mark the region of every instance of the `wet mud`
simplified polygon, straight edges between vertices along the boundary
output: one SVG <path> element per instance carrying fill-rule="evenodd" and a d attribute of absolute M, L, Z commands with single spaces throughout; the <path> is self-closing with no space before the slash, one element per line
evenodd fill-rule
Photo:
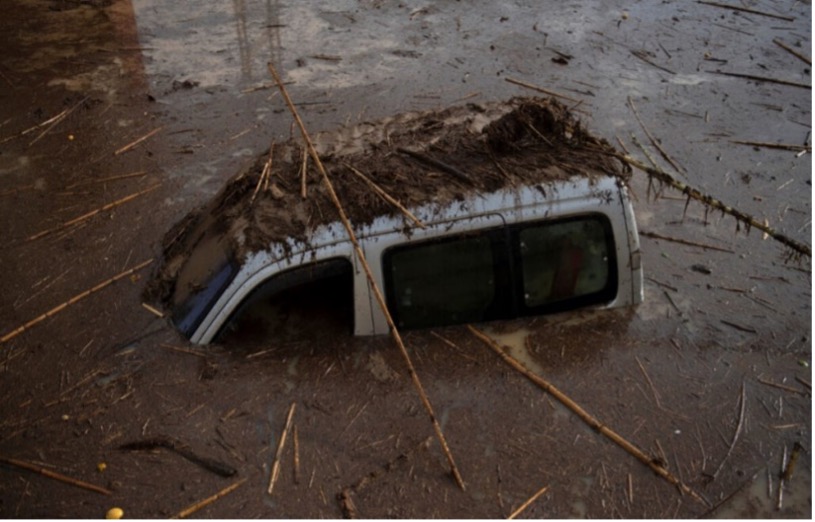
<path fill-rule="evenodd" d="M 387 338 L 355 339 L 329 299 L 314 307 L 309 290 L 278 306 L 279 320 L 207 348 L 187 344 L 166 321 L 141 305 L 149 270 L 140 270 L 54 313 L 0 346 L 0 515 L 11 518 L 97 518 L 118 506 L 127 518 L 171 517 L 236 483 L 240 485 L 191 515 L 204 518 L 506 517 L 545 485 L 549 487 L 520 517 L 665 518 L 811 518 L 811 280 L 809 262 L 785 264 L 783 248 L 758 233 L 736 232 L 736 223 L 666 190 L 654 198 L 645 179 L 635 172 L 630 180 L 640 230 L 660 235 L 641 237 L 646 283 L 644 304 L 633 310 L 527 319 L 479 326 L 594 416 L 667 467 L 709 502 L 690 499 L 596 432 L 486 348 L 465 327 L 409 332 L 406 342 L 466 484 L 466 492 L 457 488 L 398 351 Z M 293 137 L 291 122 L 264 66 L 274 60 L 312 133 L 410 113 L 534 94 L 504 80 L 515 78 L 556 91 L 593 134 L 669 170 L 632 112 L 630 98 L 649 132 L 680 167 L 677 177 L 811 244 L 811 155 L 732 142 L 737 140 L 809 145 L 812 89 L 717 74 L 730 71 L 809 85 L 811 68 L 775 42 L 811 56 L 811 5 L 770 1 L 751 6 L 778 18 L 687 2 L 465 3 L 432 2 L 420 7 L 391 2 L 294 4 L 266 1 L 164 3 L 149 0 L 90 2 L 8 0 L 0 26 L 0 228 L 2 234 L 0 326 L 3 335 L 150 257 L 157 265 L 166 231 L 212 198 L 234 174 L 251 168 L 273 140 L 281 144 Z M 238 470 L 225 478 L 164 447 L 125 452 L 120 446 L 142 440 L 171 440 L 199 456 Z M 266 492 L 290 404 L 297 404 L 272 495 Z M 104 495 L 11 464 L 9 458 L 105 488 Z M 805 447 L 782 488 L 779 480 L 796 442 Z"/>

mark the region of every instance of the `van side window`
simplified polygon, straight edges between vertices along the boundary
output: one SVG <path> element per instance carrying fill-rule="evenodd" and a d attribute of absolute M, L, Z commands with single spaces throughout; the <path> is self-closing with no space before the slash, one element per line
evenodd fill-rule
<path fill-rule="evenodd" d="M 572 307 L 611 300 L 616 294 L 616 261 L 614 257 L 614 246 L 610 224 L 604 216 L 594 215 L 573 219 L 540 223 L 518 229 L 517 236 L 522 292 L 522 306 L 528 310 L 561 305 Z"/>
<path fill-rule="evenodd" d="M 389 305 L 398 328 L 419 328 L 479 321 L 491 319 L 489 311 L 496 298 L 495 259 L 492 240 L 487 232 L 477 235 L 459 237 L 397 247 L 386 251 L 384 258 L 384 264 Z"/>

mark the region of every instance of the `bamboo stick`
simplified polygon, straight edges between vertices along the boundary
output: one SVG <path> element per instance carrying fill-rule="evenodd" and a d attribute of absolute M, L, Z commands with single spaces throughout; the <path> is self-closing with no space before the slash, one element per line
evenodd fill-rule
<path fill-rule="evenodd" d="M 710 207 L 732 216 L 738 221 L 744 223 L 749 228 L 756 228 L 796 252 L 811 258 L 811 247 L 782 234 L 757 220 L 753 217 L 729 206 L 719 200 L 701 192 L 697 189 L 677 180 L 665 171 L 650 167 L 628 155 L 617 153 L 609 153 L 613 156 L 626 163 L 643 171 L 651 177 L 678 190 L 687 196 L 688 200 L 695 199 Z"/>
<path fill-rule="evenodd" d="M 721 71 L 709 71 L 715 74 L 763 82 L 772 83 L 811 90 L 813 86 L 806 84 L 760 76 L 746 74 Z"/>
<path fill-rule="evenodd" d="M 267 490 L 267 494 L 271 495 L 275 484 L 279 475 L 280 466 L 280 462 L 287 437 L 288 434 L 291 428 L 293 416 L 296 408 L 296 402 L 293 402 L 290 407 L 288 413 L 284 429 L 281 434 L 281 436 L 278 444 Z"/>
<path fill-rule="evenodd" d="M 581 102 L 581 100 L 549 90 L 545 89 L 529 83 L 519 80 L 512 78 L 508 77 L 504 80 L 510 83 L 527 88 L 547 95 L 564 99 L 574 102 Z"/>
<path fill-rule="evenodd" d="M 383 199 L 398 209 L 418 226 L 424 230 L 425 225 L 413 214 L 374 182 L 357 169 L 346 163 L 343 163 L 343 165 L 369 186 L 377 194 Z"/>
<path fill-rule="evenodd" d="M 129 195 L 107 204 L 101 207 L 49 229 L 44 230 L 27 238 L 26 241 L 32 241 L 61 230 L 85 221 L 98 214 L 116 207 L 128 202 L 141 196 L 158 188 L 162 184 L 158 184 L 143 190 Z"/>
<path fill-rule="evenodd" d="M 308 156 L 308 152 L 307 147 L 303 147 L 303 153 L 301 167 L 301 198 L 306 200 L 307 196 L 307 184 Z"/>
<path fill-rule="evenodd" d="M 761 142 L 738 140 L 731 140 L 731 143 L 751 146 L 756 147 L 768 148 L 793 151 L 798 152 L 804 151 L 807 152 L 811 152 L 811 146 L 765 142 Z"/>
<path fill-rule="evenodd" d="M 639 235 L 641 236 L 655 239 L 659 239 L 684 245 L 691 246 L 733 254 L 735 251 L 711 245 L 701 243 L 663 235 L 647 231 L 640 231 Z"/>
<path fill-rule="evenodd" d="M 144 141 L 161 131 L 165 127 L 161 126 L 149 132 L 145 135 L 126 145 L 122 147 L 114 152 L 114 156 L 117 156 L 131 150 Z"/>
<path fill-rule="evenodd" d="M 0 463 L 1 463 L 28 470 L 58 481 L 78 487 L 91 491 L 106 495 L 110 495 L 114 492 L 105 488 L 66 476 L 61 474 L 17 459 L 0 457 Z"/>
<path fill-rule="evenodd" d="M 239 487 L 248 480 L 245 478 L 223 489 L 217 493 L 203 500 L 198 502 L 183 510 L 171 518 L 176 519 L 185 518 L 190 515 L 209 505 L 230 493 Z"/>
<path fill-rule="evenodd" d="M 527 500 L 517 509 L 511 514 L 506 518 L 509 520 L 514 519 L 526 509 L 530 505 L 548 490 L 549 486 L 547 485 L 542 488 L 533 495 Z"/>
<path fill-rule="evenodd" d="M 547 392 L 577 415 L 587 424 L 636 458 L 665 480 L 678 488 L 680 492 L 691 496 L 702 504 L 709 505 L 707 501 L 691 488 L 682 482 L 667 470 L 664 465 L 648 455 L 592 416 L 557 388 L 541 377 L 529 370 L 503 350 L 493 339 L 471 325 L 468 325 L 468 329 L 488 346 L 508 364 Z"/>
<path fill-rule="evenodd" d="M 397 344 L 404 359 L 413 383 L 429 416 L 442 449 L 448 461 L 454 478 L 461 489 L 465 490 L 465 485 L 456 465 L 433 409 L 426 394 L 409 355 L 385 302 L 383 295 L 374 278 L 367 260 L 328 175 L 303 123 L 277 72 L 271 63 L 267 63 L 268 68 L 278 86 L 281 93 L 301 132 L 312 159 L 317 167 L 327 191 L 334 205 L 337 209 L 342 223 L 354 247 L 356 255 L 360 261 L 375 297 L 384 315 L 395 343 Z"/>
<path fill-rule="evenodd" d="M 144 268 L 153 262 L 154 259 L 150 259 L 114 276 L 79 294 L 78 294 L 67 301 L 53 308 L 47 312 L 33 319 L 4 335 L 0 340 L 0 345 L 5 343 L 44 320 L 60 312 L 66 308 L 119 280 L 132 274 Z"/>
<path fill-rule="evenodd" d="M 796 51 L 785 44 L 781 41 L 777 39 L 773 39 L 773 43 L 774 43 L 780 47 L 809 65 L 813 64 L 812 63 L 810 58 Z"/>
<path fill-rule="evenodd" d="M 739 11 L 762 16 L 769 17 L 790 22 L 795 21 L 795 18 L 765 12 L 743 7 L 715 2 L 704 0 L 697 0 L 698 3 L 715 7 Z"/>

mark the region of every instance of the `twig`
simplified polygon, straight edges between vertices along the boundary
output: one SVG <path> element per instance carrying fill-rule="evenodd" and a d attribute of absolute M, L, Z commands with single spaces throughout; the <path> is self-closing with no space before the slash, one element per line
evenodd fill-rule
<path fill-rule="evenodd" d="M 161 131 L 165 127 L 160 126 L 145 135 L 126 145 L 122 147 L 114 152 L 114 156 L 117 156 L 131 150 L 144 141 Z"/>
<path fill-rule="evenodd" d="M 631 54 L 642 61 L 654 67 L 675 76 L 676 72 L 672 70 L 658 64 L 650 60 L 646 55 L 644 51 L 638 50 L 630 50 Z"/>
<path fill-rule="evenodd" d="M 508 364 L 538 385 L 573 412 L 592 428 L 632 455 L 666 481 L 678 488 L 680 492 L 691 495 L 694 499 L 705 505 L 710 505 L 702 496 L 678 479 L 665 468 L 663 464 L 648 455 L 592 416 L 558 389 L 541 377 L 529 370 L 503 350 L 493 339 L 472 326 L 468 325 L 469 330 L 486 344 Z"/>
<path fill-rule="evenodd" d="M 159 318 L 164 318 L 164 313 L 152 306 L 147 303 L 143 302 L 142 303 L 142 307 L 154 315 Z"/>
<path fill-rule="evenodd" d="M 87 100 L 89 97 L 88 95 L 79 102 L 73 106 L 60 112 L 56 115 L 43 122 L 24 130 L 14 135 L 1 139 L 0 144 L 19 138 L 44 126 L 50 125 L 42 134 L 29 144 L 30 146 L 37 141 L 54 126 Z"/>
<path fill-rule="evenodd" d="M 641 362 L 637 356 L 634 357 L 642 373 L 650 387 L 654 396 L 656 404 L 658 408 L 662 409 L 662 407 L 659 394 Z M 673 301 L 670 302 L 673 304 Z"/>
<path fill-rule="evenodd" d="M 527 88 L 547 95 L 564 99 L 574 102 L 580 102 L 583 101 L 572 97 L 539 87 L 529 83 L 519 80 L 508 77 L 504 80 L 510 83 Z"/>
<path fill-rule="evenodd" d="M 270 62 L 268 68 L 278 86 L 283 97 L 300 129 L 311 156 L 319 171 L 331 199 L 339 214 L 340 218 L 364 270 L 375 297 L 385 317 L 394 341 L 398 346 L 406 364 L 414 385 L 429 416 L 443 451 L 451 468 L 451 472 L 460 488 L 464 491 L 465 485 L 453 458 L 435 414 L 395 324 L 365 256 L 329 177 L 302 121 L 280 78 Z"/>
<path fill-rule="evenodd" d="M 785 44 L 776 38 L 777 39 L 773 39 L 773 43 L 774 43 L 801 60 L 809 65 L 813 64 L 812 63 L 810 58 L 796 51 Z"/>
<path fill-rule="evenodd" d="M 100 213 L 111 209 L 121 205 L 152 191 L 162 185 L 160 183 L 140 191 L 129 195 L 107 204 L 101 207 L 49 229 L 39 232 L 25 239 L 28 241 L 32 241 L 53 233 L 70 227 L 79 223 L 83 222 Z"/>
<path fill-rule="evenodd" d="M 811 390 L 812 387 L 810 382 L 806 381 L 806 380 L 797 376 L 796 375 L 795 379 L 806 387 Z"/>
<path fill-rule="evenodd" d="M 223 489 L 217 493 L 203 500 L 196 503 L 180 512 L 171 518 L 176 519 L 185 518 L 190 515 L 209 505 L 230 493 L 246 482 L 247 478 L 245 478 Z"/>
<path fill-rule="evenodd" d="M 722 319 L 719 319 L 721 323 L 743 332 L 757 334 L 757 330 L 751 327 L 743 326 L 733 322 Z"/>
<path fill-rule="evenodd" d="M 9 465 L 35 472 L 39 474 L 56 480 L 65 483 L 102 494 L 106 495 L 110 495 L 114 492 L 105 488 L 69 477 L 29 463 L 27 462 L 11 458 L 0 457 L 0 462 Z"/>
<path fill-rule="evenodd" d="M 751 146 L 784 150 L 788 150 L 798 152 L 802 151 L 809 152 L 812 150 L 811 146 L 801 145 L 760 142 L 737 140 L 731 140 L 731 143 Z"/>
<path fill-rule="evenodd" d="M 424 230 L 425 225 L 414 215 L 407 209 L 374 182 L 367 177 L 359 170 L 344 162 L 343 165 L 363 181 L 383 199 L 398 209 L 418 226 Z"/>
<path fill-rule="evenodd" d="M 784 444 L 781 466 L 779 474 L 779 479 L 776 509 L 781 511 L 783 503 L 783 491 L 785 483 L 784 472 L 787 467 L 787 448 Z"/>
<path fill-rule="evenodd" d="M 740 407 L 739 418 L 733 438 L 726 454 L 717 468 L 712 475 L 712 480 L 714 480 L 723 467 L 725 463 L 730 456 L 737 442 L 742 430 L 744 421 L 746 404 L 745 389 L 745 383 L 742 382 L 740 402 Z"/>
<path fill-rule="evenodd" d="M 633 479 L 631 473 L 628 473 L 627 477 L 628 493 L 629 507 L 633 507 L 634 500 L 633 491 Z"/>
<path fill-rule="evenodd" d="M 79 102 L 67 110 L 62 112 L 56 117 L 51 119 L 54 121 L 40 134 L 33 140 L 29 143 L 29 147 L 36 143 L 38 141 L 54 128 L 55 126 L 63 120 L 78 107 L 84 103 L 85 101 L 89 99 L 88 95 Z"/>
<path fill-rule="evenodd" d="M 659 239 L 689 246 L 691 246 L 733 254 L 736 253 L 732 250 L 710 245 L 682 239 L 666 236 L 660 234 L 647 231 L 641 231 L 640 236 L 648 237 L 654 239 Z"/>
<path fill-rule="evenodd" d="M 301 198 L 306 200 L 307 196 L 307 181 L 308 159 L 308 152 L 307 147 L 304 146 L 303 148 L 301 168 Z"/>
<path fill-rule="evenodd" d="M 643 131 L 649 139 L 652 144 L 659 152 L 662 156 L 676 171 L 681 173 L 683 170 L 668 154 L 661 146 L 658 140 L 656 140 L 645 125 L 641 118 L 631 97 L 629 95 L 628 99 L 629 105 L 633 112 Z"/>
<path fill-rule="evenodd" d="M 530 505 L 541 496 L 548 490 L 549 486 L 547 485 L 539 490 L 522 504 L 522 505 L 510 514 L 506 519 L 514 519 L 526 509 Z"/>
<path fill-rule="evenodd" d="M 780 384 L 758 377 L 757 380 L 761 383 L 773 387 L 790 392 L 797 393 L 803 395 L 807 393 L 803 390 Z"/>
<path fill-rule="evenodd" d="M 806 84 L 759 76 L 737 73 L 727 72 L 716 70 L 718 71 L 707 71 L 712 73 L 727 76 L 752 80 L 789 86 L 807 89 L 807 90 L 811 90 L 812 86 Z"/>
<path fill-rule="evenodd" d="M 794 18 L 760 11 L 748 8 L 704 0 L 697 0 L 698 3 L 715 7 L 750 13 L 753 14 L 782 20 L 791 22 L 796 20 Z"/>
<path fill-rule="evenodd" d="M 75 296 L 45 313 L 33 319 L 4 335 L 0 340 L 0 344 L 3 344 L 39 323 L 52 316 L 60 312 L 69 306 L 108 286 L 113 283 L 134 273 L 144 268 L 153 262 L 153 258 L 135 266 Z"/>
<path fill-rule="evenodd" d="M 609 153 L 613 156 L 643 171 L 651 177 L 670 186 L 686 195 L 690 199 L 695 199 L 710 207 L 730 215 L 743 223 L 749 228 L 756 228 L 798 253 L 811 257 L 811 247 L 778 232 L 751 216 L 727 205 L 719 200 L 701 192 L 701 191 L 678 180 L 666 172 L 659 169 L 649 167 L 643 163 L 627 155 L 616 153 Z"/>
<path fill-rule="evenodd" d="M 287 436 L 291 428 L 292 421 L 296 406 L 296 402 L 293 402 L 290 407 L 288 413 L 285 426 L 280 438 L 276 452 L 269 483 L 267 490 L 267 494 L 271 495 L 273 491 L 274 486 L 279 475 L 280 461 Z"/>
<path fill-rule="evenodd" d="M 753 482 L 756 478 L 760 472 L 760 470 L 754 473 L 750 478 L 743 483 L 726 497 L 698 518 L 701 519 L 709 519 L 713 513 L 717 511 L 720 507 L 726 504 L 737 494 L 742 491 L 745 487 Z"/>
<path fill-rule="evenodd" d="M 262 186 L 266 187 L 264 189 L 268 188 L 268 182 L 271 172 L 272 162 L 274 147 L 274 142 L 270 144 L 269 157 L 265 163 L 260 175 L 257 183 L 252 195 L 250 199 L 250 205 L 252 204 L 261 188 Z"/>

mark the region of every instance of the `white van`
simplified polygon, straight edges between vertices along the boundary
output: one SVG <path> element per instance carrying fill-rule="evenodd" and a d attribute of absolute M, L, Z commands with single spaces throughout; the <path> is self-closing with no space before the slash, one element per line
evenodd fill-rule
<path fill-rule="evenodd" d="M 381 216 L 361 225 L 355 224 L 357 237 L 398 328 L 409 329 L 481 322 L 552 313 L 579 308 L 612 308 L 635 305 L 643 300 L 642 270 L 637 229 L 626 185 L 619 177 L 593 172 L 584 175 L 562 176 L 526 185 L 511 183 L 492 192 L 468 191 L 464 197 L 445 202 L 427 202 L 409 209 L 424 225 L 423 229 L 397 212 Z M 229 232 L 203 234 L 175 271 L 174 290 L 168 302 L 174 325 L 194 343 L 205 344 L 214 340 L 254 304 L 306 283 L 342 276 L 352 290 L 354 335 L 363 336 L 388 333 L 388 326 L 340 221 L 317 225 L 303 237 L 271 242 L 264 248 L 254 248 L 238 257 L 229 244 Z M 220 226 L 217 219 L 208 228 Z"/>

